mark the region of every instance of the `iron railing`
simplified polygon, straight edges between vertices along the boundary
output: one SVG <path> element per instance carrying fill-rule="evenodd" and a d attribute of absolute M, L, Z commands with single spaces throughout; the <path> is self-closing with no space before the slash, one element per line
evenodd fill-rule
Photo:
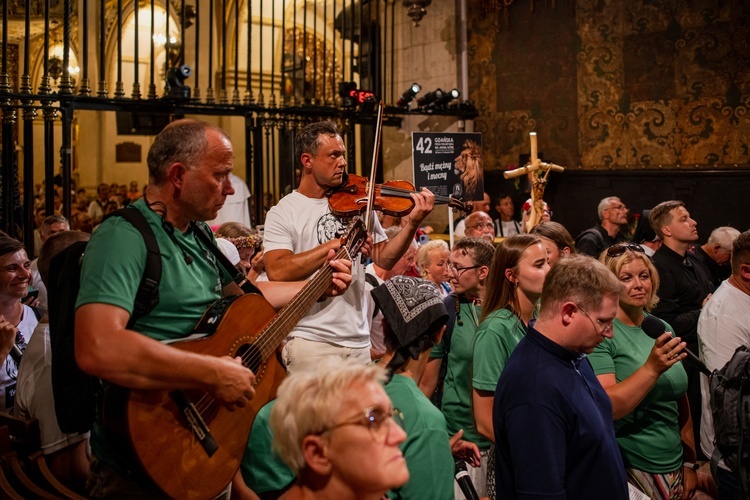
<path fill-rule="evenodd" d="M 325 118 L 337 121 L 345 133 L 350 164 L 357 164 L 356 157 L 368 155 L 367 127 L 372 127 L 376 99 L 386 101 L 386 124 L 395 124 L 403 114 L 450 114 L 468 118 L 476 116 L 472 106 L 460 105 L 450 109 L 411 109 L 396 105 L 400 90 L 395 88 L 395 15 L 400 3 L 394 0 L 158 0 L 66 0 L 53 4 L 51 0 L 2 0 L 2 60 L 0 66 L 0 109 L 2 113 L 2 218 L 0 228 L 11 234 L 22 235 L 28 246 L 33 242 L 33 196 L 25 196 L 21 208 L 18 181 L 19 166 L 23 172 L 23 192 L 34 192 L 34 154 L 44 154 L 45 205 L 49 214 L 54 204 L 53 178 L 59 168 L 62 179 L 62 213 L 70 217 L 73 156 L 73 126 L 78 110 L 112 111 L 130 119 L 206 115 L 244 116 L 246 148 L 245 169 L 255 202 L 254 220 L 261 220 L 264 191 L 278 196 L 280 189 L 294 180 L 293 137 L 300 124 Z M 43 119 L 43 145 L 35 145 L 32 123 Z M 55 144 L 55 127 L 61 127 L 60 144 Z M 365 89 L 373 94 L 357 93 L 352 89 Z M 362 127 L 362 134 L 354 134 L 355 126 Z M 23 155 L 17 150 L 22 138 Z M 62 44 L 61 54 L 52 52 Z"/>

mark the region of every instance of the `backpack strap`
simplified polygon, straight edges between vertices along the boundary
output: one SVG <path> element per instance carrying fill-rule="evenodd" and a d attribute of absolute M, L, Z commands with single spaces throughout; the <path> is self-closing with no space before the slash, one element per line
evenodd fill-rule
<path fill-rule="evenodd" d="M 151 312 L 159 301 L 159 285 L 162 273 L 162 259 L 157 240 L 151 227 L 144 215 L 135 207 L 119 209 L 106 217 L 118 216 L 125 219 L 141 233 L 147 250 L 146 265 L 136 295 L 133 310 L 126 328 L 131 329 L 136 321 Z"/>
<path fill-rule="evenodd" d="M 710 469 L 712 477 L 716 478 L 716 475 L 718 471 L 718 466 L 719 462 L 722 458 L 722 454 L 718 446 L 716 444 L 710 458 Z"/>

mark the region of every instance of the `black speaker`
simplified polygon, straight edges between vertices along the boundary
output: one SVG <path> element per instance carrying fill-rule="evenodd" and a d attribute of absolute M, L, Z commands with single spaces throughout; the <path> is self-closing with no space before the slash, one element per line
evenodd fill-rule
<path fill-rule="evenodd" d="M 144 135 L 153 136 L 158 134 L 164 127 L 170 123 L 170 114 L 143 113 L 135 112 L 116 112 L 117 133 L 120 135 Z"/>

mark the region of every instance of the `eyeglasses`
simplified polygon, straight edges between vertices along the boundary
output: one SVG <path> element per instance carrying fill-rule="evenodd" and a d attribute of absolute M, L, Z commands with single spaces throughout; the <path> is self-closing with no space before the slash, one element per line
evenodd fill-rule
<path fill-rule="evenodd" d="M 476 225 L 472 226 L 466 226 L 466 229 L 481 229 L 479 230 L 486 228 L 494 228 L 494 224 L 490 222 L 491 223 L 480 223 Z"/>
<path fill-rule="evenodd" d="M 626 206 L 624 205 L 615 205 L 609 207 L 608 210 L 628 210 Z"/>
<path fill-rule="evenodd" d="M 449 261 L 446 265 L 447 269 L 455 274 L 456 277 L 459 277 L 463 271 L 474 269 L 481 267 L 480 265 L 476 265 L 464 267 L 461 267 L 457 266 L 450 262 Z"/>
<path fill-rule="evenodd" d="M 629 250 L 633 252 L 646 253 L 641 245 L 633 243 L 622 243 L 610 247 L 607 249 L 606 256 L 610 258 L 617 257 L 622 255 Z"/>
<path fill-rule="evenodd" d="M 344 422 L 332 425 L 319 433 L 322 434 L 329 432 L 341 427 L 353 425 L 358 426 L 367 427 L 373 436 L 379 441 L 384 441 L 388 434 L 390 429 L 390 425 L 394 423 L 403 429 L 404 428 L 403 415 L 399 410 L 394 408 L 386 410 L 374 407 L 369 407 L 364 410 L 363 415 Z"/>
<path fill-rule="evenodd" d="M 608 330 L 613 331 L 613 326 L 614 320 L 607 322 L 592 318 L 587 311 L 583 309 L 580 305 L 576 304 L 581 313 L 589 319 L 594 327 L 595 331 L 600 335 Z M 599 325 L 599 327 L 596 326 Z"/>

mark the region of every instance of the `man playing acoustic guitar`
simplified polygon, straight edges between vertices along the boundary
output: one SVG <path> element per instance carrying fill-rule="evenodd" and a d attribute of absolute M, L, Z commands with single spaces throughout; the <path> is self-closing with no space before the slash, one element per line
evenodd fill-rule
<path fill-rule="evenodd" d="M 295 158 L 301 163 L 302 175 L 299 187 L 284 198 L 268 212 L 264 228 L 265 264 L 268 277 L 271 281 L 287 281 L 307 279 L 323 264 L 328 253 L 339 248 L 340 242 L 337 236 L 346 230 L 345 222 L 331 212 L 326 193 L 342 185 L 347 166 L 345 145 L 335 123 L 325 121 L 310 124 L 301 129 L 295 137 Z M 283 350 L 283 356 L 287 370 L 291 372 L 330 355 L 359 359 L 363 363 L 370 362 L 369 318 L 365 298 L 365 266 L 356 261 L 352 270 L 353 280 L 350 288 L 341 296 L 318 303 L 296 326 Z M 435 196 L 424 188 L 421 192 L 411 194 L 414 205 L 401 232 L 388 240 L 376 218 L 372 218 L 370 257 L 381 268 L 390 270 L 410 246 L 416 231 L 424 219 L 433 209 Z"/>
<path fill-rule="evenodd" d="M 159 287 L 159 302 L 149 314 L 137 320 L 132 330 L 127 327 L 146 260 L 146 246 L 140 232 L 121 217 L 108 218 L 93 235 L 84 255 L 75 321 L 76 359 L 81 369 L 109 383 L 140 390 L 202 390 L 229 410 L 244 408 L 255 393 L 255 374 L 236 359 L 199 354 L 171 347 L 162 341 L 187 337 L 209 305 L 224 295 L 241 294 L 241 290 L 217 263 L 214 256 L 199 239 L 190 222 L 215 219 L 227 196 L 233 193 L 229 175 L 233 168 L 233 151 L 229 138 L 218 127 L 192 120 L 178 120 L 167 126 L 156 138 L 148 154 L 149 181 L 148 190 L 133 206 L 145 216 L 155 235 L 161 252 L 162 275 Z M 128 449 L 121 446 L 105 432 L 100 411 L 91 434 L 92 461 L 88 487 L 92 498 L 162 498 L 164 494 L 139 469 Z M 280 308 L 303 287 L 303 282 L 258 283 L 259 289 L 274 308 Z M 333 296 L 343 293 L 351 281 L 350 262 L 339 259 L 329 261 L 333 271 L 332 284 L 326 294 Z M 169 470 L 179 477 L 182 463 L 172 463 Z M 320 262 L 333 257 L 332 251 Z"/>

